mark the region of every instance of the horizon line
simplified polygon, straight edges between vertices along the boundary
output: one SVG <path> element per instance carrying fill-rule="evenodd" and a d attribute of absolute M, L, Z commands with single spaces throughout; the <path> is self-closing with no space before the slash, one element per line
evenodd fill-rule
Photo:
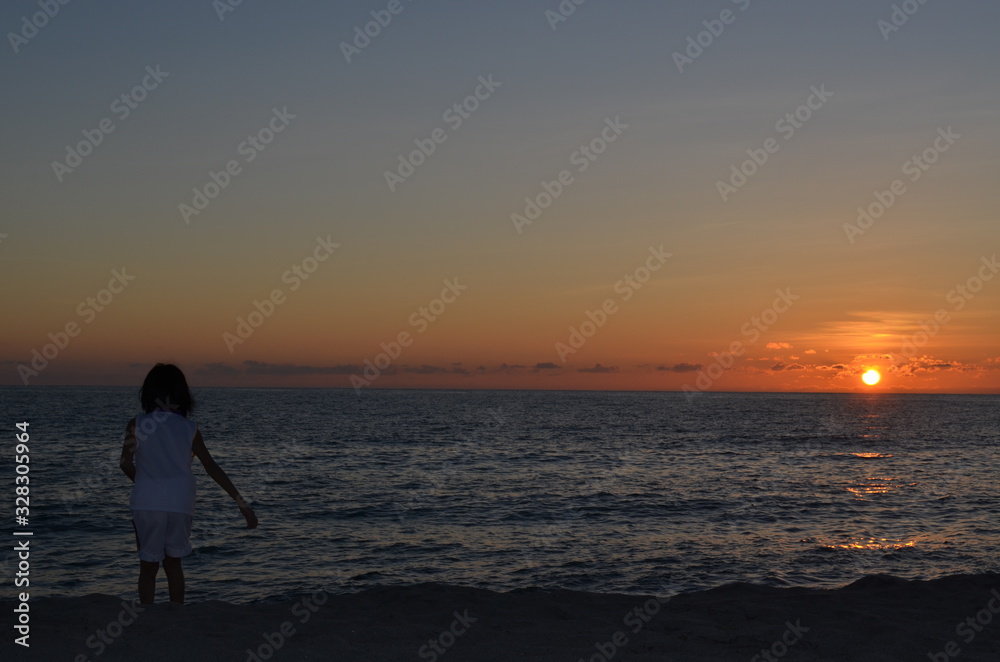
<path fill-rule="evenodd" d="M 803 391 L 713 390 L 697 391 L 698 395 L 724 394 L 800 395 L 1000 395 L 1000 389 L 987 389 L 973 391 L 931 391 L 915 390 L 911 391 L 885 390 L 823 391 L 819 390 Z M 571 389 L 459 387 L 383 387 L 369 386 L 364 391 L 474 391 L 580 393 L 586 392 L 601 393 L 666 393 L 687 394 L 684 390 L 616 389 L 593 389 L 589 388 Z M 327 386 L 236 386 L 220 386 L 216 385 L 202 386 L 190 385 L 191 390 L 212 389 L 271 389 L 294 390 L 331 390 L 354 391 L 355 387 Z M 20 388 L 24 389 L 43 388 L 133 388 L 138 390 L 139 386 L 116 384 L 0 384 L 0 388 Z"/>

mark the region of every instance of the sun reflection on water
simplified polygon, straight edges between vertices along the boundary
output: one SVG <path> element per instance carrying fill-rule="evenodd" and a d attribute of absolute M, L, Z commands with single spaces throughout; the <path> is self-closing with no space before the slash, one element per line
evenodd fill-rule
<path fill-rule="evenodd" d="M 862 482 L 846 486 L 847 491 L 851 492 L 858 498 L 862 499 L 876 495 L 888 494 L 897 490 L 913 486 L 914 483 L 901 481 L 899 476 L 871 476 L 864 479 Z"/>
<path fill-rule="evenodd" d="M 827 549 L 857 550 L 892 551 L 897 551 L 902 549 L 911 548 L 916 546 L 916 540 L 908 540 L 881 538 L 859 538 L 844 542 L 823 544 L 821 546 Z"/>

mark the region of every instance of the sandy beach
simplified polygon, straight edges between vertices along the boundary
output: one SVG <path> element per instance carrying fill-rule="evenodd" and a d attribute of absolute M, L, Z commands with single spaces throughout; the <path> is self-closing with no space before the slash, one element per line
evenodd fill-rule
<path fill-rule="evenodd" d="M 161 603 L 140 610 L 125 600 L 105 595 L 31 600 L 30 650 L 5 642 L 5 650 L 17 649 L 15 659 L 54 660 L 211 660 L 215 662 L 269 660 L 467 660 L 471 661 L 552 660 L 599 662 L 606 660 L 824 660 L 876 662 L 880 660 L 997 660 L 1000 651 L 1000 574 L 954 576 L 930 581 L 906 581 L 884 576 L 870 576 L 838 590 L 788 589 L 739 584 L 674 597 L 665 602 L 653 597 L 596 594 L 570 591 L 521 590 L 503 593 L 434 584 L 375 589 L 348 595 L 312 594 L 282 602 L 236 605 L 215 601 L 189 604 L 181 608 Z M 9 618 L 16 603 L 4 601 L 4 611 Z"/>

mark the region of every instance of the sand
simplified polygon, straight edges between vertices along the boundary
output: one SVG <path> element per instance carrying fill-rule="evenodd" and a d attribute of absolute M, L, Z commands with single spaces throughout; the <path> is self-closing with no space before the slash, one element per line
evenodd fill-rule
<path fill-rule="evenodd" d="M 1000 660 L 1000 574 L 954 576 L 930 581 L 906 581 L 884 576 L 867 577 L 837 590 L 767 587 L 739 584 L 674 597 L 665 602 L 649 597 L 524 589 L 505 593 L 435 584 L 373 589 L 356 594 L 299 596 L 284 602 L 235 605 L 211 600 L 179 607 L 159 603 L 133 615 L 134 607 L 119 598 L 97 594 L 79 598 L 37 598 L 30 601 L 31 629 L 29 650 L 5 640 L 2 659 L 65 660 L 210 660 L 214 662 L 258 660 L 470 661 L 561 660 L 568 662 L 707 660 L 823 660 L 876 662 L 882 660 Z M 3 602 L 3 613 L 11 624 L 14 601 Z"/>

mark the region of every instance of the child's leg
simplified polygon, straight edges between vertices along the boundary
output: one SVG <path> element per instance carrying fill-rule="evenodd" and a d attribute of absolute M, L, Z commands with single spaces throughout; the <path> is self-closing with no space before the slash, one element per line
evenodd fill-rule
<path fill-rule="evenodd" d="M 160 563 L 140 560 L 140 570 L 138 584 L 139 599 L 141 604 L 153 604 L 155 593 L 155 583 Z"/>
<path fill-rule="evenodd" d="M 182 566 L 181 558 L 173 557 L 166 555 L 163 561 L 163 566 L 168 582 L 170 601 L 181 604 L 184 604 L 185 582 Z"/>

